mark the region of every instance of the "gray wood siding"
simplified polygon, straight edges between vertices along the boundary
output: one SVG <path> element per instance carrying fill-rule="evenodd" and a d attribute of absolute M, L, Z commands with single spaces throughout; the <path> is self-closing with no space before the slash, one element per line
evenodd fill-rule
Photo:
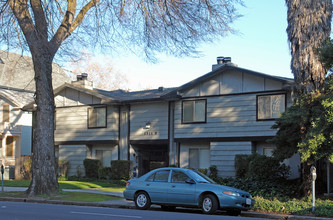
<path fill-rule="evenodd" d="M 243 95 L 207 97 L 207 119 L 206 123 L 192 124 L 182 124 L 182 102 L 177 100 L 175 107 L 175 138 L 196 138 L 200 137 L 204 138 L 213 137 L 219 137 L 262 136 L 270 136 L 275 135 L 276 131 L 270 128 L 274 123 L 274 121 L 256 121 L 256 94 L 245 94 Z"/>
<path fill-rule="evenodd" d="M 86 152 L 87 150 L 85 145 L 60 145 L 59 148 L 59 160 L 65 160 L 69 161 L 69 165 L 68 176 L 76 176 L 78 171 L 82 173 L 80 174 L 85 177 L 85 172 L 83 162 L 85 158 L 86 160 Z"/>
<path fill-rule="evenodd" d="M 210 147 L 210 161 L 211 165 L 216 165 L 218 170 L 218 175 L 222 177 L 235 177 L 235 168 L 234 163 L 235 155 L 240 154 L 251 154 L 252 152 L 252 147 L 251 142 L 211 142 Z"/>
<path fill-rule="evenodd" d="M 229 70 L 213 78 L 208 80 L 193 88 L 186 91 L 181 95 L 184 97 L 191 97 L 204 96 L 215 95 L 230 94 L 251 92 L 264 91 L 274 90 L 278 90 L 282 89 L 282 83 L 278 81 L 273 80 L 237 71 L 233 71 Z"/>
<path fill-rule="evenodd" d="M 131 105 L 130 120 L 130 140 L 147 140 L 168 139 L 168 102 L 158 103 L 134 104 Z M 151 129 L 143 129 L 147 122 L 151 122 Z"/>
<path fill-rule="evenodd" d="M 112 106 L 107 107 L 107 128 L 98 128 L 88 129 L 87 121 L 88 113 L 88 106 L 78 106 L 74 107 L 58 108 L 56 110 L 56 119 L 55 140 L 56 142 L 69 141 L 77 141 L 100 140 L 118 140 L 118 123 L 119 125 L 118 107 Z"/>

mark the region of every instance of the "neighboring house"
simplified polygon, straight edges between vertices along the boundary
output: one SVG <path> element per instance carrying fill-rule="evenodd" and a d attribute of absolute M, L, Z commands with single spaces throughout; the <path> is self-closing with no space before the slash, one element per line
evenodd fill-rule
<path fill-rule="evenodd" d="M 97 158 L 101 160 L 104 166 L 110 166 L 110 160 L 132 160 L 140 175 L 149 171 L 151 162 L 158 162 L 164 165 L 176 165 L 181 167 L 202 168 L 207 168 L 212 165 L 217 165 L 220 177 L 235 177 L 234 158 L 236 154 L 250 154 L 254 152 L 270 156 L 275 147 L 265 141 L 275 135 L 276 131 L 271 128 L 275 121 L 291 102 L 291 88 L 294 80 L 268 75 L 237 67 L 228 60 L 222 58 L 214 67 L 212 71 L 186 84 L 176 88 L 163 88 L 133 92 L 128 92 L 120 90 L 110 91 L 95 89 L 84 74 L 71 84 L 67 83 L 55 89 L 56 117 L 55 142 L 57 155 L 60 160 L 68 160 L 70 164 L 69 175 L 84 175 L 83 159 L 88 158 Z M 292 173 L 293 177 L 298 177 L 299 157 L 295 157 L 285 162 L 292 165 L 294 169 Z"/>
<path fill-rule="evenodd" d="M 16 159 L 21 157 L 23 155 L 31 155 L 32 135 L 31 123 L 32 121 L 32 113 L 22 111 L 21 108 L 25 105 L 33 101 L 34 92 L 13 88 L 0 86 L 0 120 L 1 118 L 0 129 L 1 144 L 0 153 L 0 165 L 3 165 L 5 169 L 4 175 L 4 179 L 15 179 L 15 172 L 20 172 L 15 170 Z"/>
<path fill-rule="evenodd" d="M 1 145 L 0 148 L 0 166 L 4 165 L 5 169 L 4 178 L 9 179 L 20 178 L 21 167 L 25 157 L 23 156 L 31 155 L 32 147 L 32 113 L 20 110 L 22 107 L 33 101 L 35 87 L 33 66 L 31 57 L 23 56 L 19 54 L 12 53 L 0 50 L 0 121 L 1 119 L 0 128 Z M 57 87 L 67 82 L 71 81 L 64 71 L 60 68 L 58 64 L 53 64 L 53 85 Z"/>

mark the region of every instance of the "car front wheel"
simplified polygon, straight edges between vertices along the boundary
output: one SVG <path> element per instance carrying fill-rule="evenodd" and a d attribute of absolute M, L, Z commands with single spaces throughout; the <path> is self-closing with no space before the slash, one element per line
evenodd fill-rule
<path fill-rule="evenodd" d="M 151 204 L 151 203 L 150 199 L 147 193 L 145 192 L 140 192 L 136 194 L 135 199 L 135 205 L 137 209 L 140 209 L 145 210 L 149 208 Z"/>
<path fill-rule="evenodd" d="M 210 194 L 206 194 L 208 195 L 204 195 L 202 199 L 201 206 L 202 212 L 205 214 L 214 214 L 218 207 L 218 202 L 215 196 Z"/>

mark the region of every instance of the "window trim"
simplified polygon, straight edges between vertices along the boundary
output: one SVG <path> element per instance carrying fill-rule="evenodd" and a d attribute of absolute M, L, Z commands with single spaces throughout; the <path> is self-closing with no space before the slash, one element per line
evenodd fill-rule
<path fill-rule="evenodd" d="M 258 98 L 260 97 L 267 96 L 284 95 L 285 104 L 284 107 L 284 111 L 286 110 L 287 106 L 287 93 L 274 93 L 270 94 L 266 94 L 258 95 L 256 97 L 256 120 L 259 121 L 273 121 L 279 118 L 269 118 L 259 119 L 259 115 L 258 113 L 259 109 Z"/>
<path fill-rule="evenodd" d="M 107 126 L 107 114 L 108 116 L 107 112 L 108 114 L 107 110 L 107 106 L 90 106 L 92 107 L 88 107 L 87 110 L 87 125 L 88 129 L 106 128 Z M 89 121 L 90 117 L 90 109 L 96 109 L 99 108 L 104 108 L 105 110 L 105 126 L 90 126 L 89 122 L 90 120 Z"/>
<path fill-rule="evenodd" d="M 3 123 L 7 122 L 10 123 L 10 105 L 8 104 L 3 104 L 2 107 L 2 121 Z M 5 109 L 3 108 L 8 107 L 8 121 L 5 121 L 4 117 L 5 115 Z"/>
<path fill-rule="evenodd" d="M 188 100 L 182 100 L 181 118 L 182 125 L 183 124 L 200 124 L 207 123 L 207 99 L 192 99 Z M 204 101 L 205 103 L 205 110 L 204 108 L 205 113 L 204 117 L 204 121 L 191 121 L 185 122 L 184 119 L 184 102 L 195 102 L 198 101 Z"/>

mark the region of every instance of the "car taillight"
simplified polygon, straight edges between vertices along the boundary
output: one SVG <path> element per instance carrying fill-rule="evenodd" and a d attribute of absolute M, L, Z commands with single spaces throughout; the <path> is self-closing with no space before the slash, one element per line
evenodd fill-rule
<path fill-rule="evenodd" d="M 130 182 L 126 182 L 126 186 L 127 188 L 130 184 Z"/>

